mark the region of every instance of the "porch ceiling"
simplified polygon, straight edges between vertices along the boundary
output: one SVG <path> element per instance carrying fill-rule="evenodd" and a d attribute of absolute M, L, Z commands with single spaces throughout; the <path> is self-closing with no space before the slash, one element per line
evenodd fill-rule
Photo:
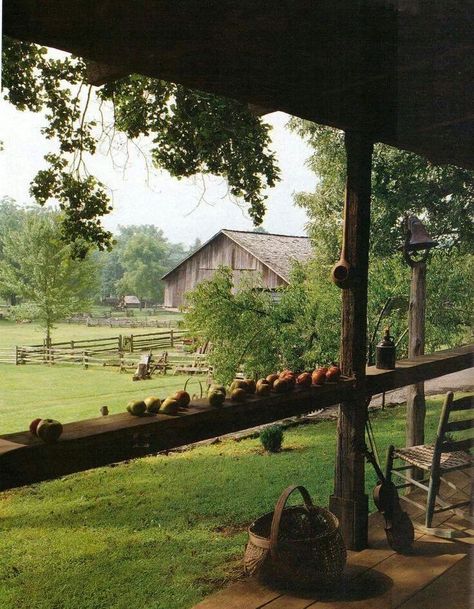
<path fill-rule="evenodd" d="M 413 1 L 377 0 L 294 0 L 276 3 L 272 0 L 70 0 L 4 0 L 4 34 L 64 50 L 100 63 L 116 66 L 121 73 L 136 72 L 237 99 L 260 107 L 283 111 L 327 125 L 366 131 L 373 139 L 422 154 L 433 161 L 474 168 L 474 123 L 472 63 L 474 44 L 469 27 L 472 9 L 456 0 Z"/>

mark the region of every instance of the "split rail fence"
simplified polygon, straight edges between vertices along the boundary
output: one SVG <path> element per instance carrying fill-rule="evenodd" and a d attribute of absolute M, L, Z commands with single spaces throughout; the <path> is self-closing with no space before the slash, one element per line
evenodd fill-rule
<path fill-rule="evenodd" d="M 122 335 L 92 339 L 73 340 L 50 343 L 49 346 L 44 340 L 42 344 L 19 346 L 8 349 L 4 348 L 0 349 L 0 363 L 6 363 L 19 365 L 26 364 L 65 364 L 80 365 L 86 368 L 93 365 L 105 366 L 109 365 L 124 368 L 136 365 L 136 359 L 131 354 L 147 351 L 153 351 L 158 353 L 170 350 L 177 351 L 177 359 L 188 359 L 191 355 L 186 354 L 183 350 L 185 334 L 185 330 L 168 329 L 151 333 Z"/>

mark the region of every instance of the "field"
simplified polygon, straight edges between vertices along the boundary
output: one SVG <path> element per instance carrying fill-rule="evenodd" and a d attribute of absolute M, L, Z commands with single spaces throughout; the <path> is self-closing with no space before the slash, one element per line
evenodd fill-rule
<path fill-rule="evenodd" d="M 149 380 L 132 382 L 132 372 L 120 373 L 117 368 L 103 368 L 97 367 L 86 370 L 81 367 L 28 365 L 22 366 L 4 364 L 0 366 L 0 382 L 2 389 L 0 393 L 0 434 L 27 429 L 31 420 L 37 417 L 46 418 L 55 418 L 64 423 L 99 416 L 99 408 L 104 405 L 108 406 L 111 413 L 124 412 L 129 400 L 155 395 L 162 398 L 182 387 L 188 377 L 181 375 L 155 375 Z M 196 376 L 188 384 L 188 391 L 199 394 L 200 388 Z"/>
<path fill-rule="evenodd" d="M 257 440 L 226 441 L 216 445 L 197 447 L 185 453 L 143 458 L 111 467 L 102 468 L 0 494 L 2 552 L 0 558 L 0 608 L 8 609 L 188 609 L 213 590 L 240 576 L 246 528 L 255 517 L 272 509 L 279 494 L 288 485 L 297 482 L 307 486 L 316 503 L 325 506 L 331 493 L 335 448 L 336 425 L 333 421 L 289 429 L 285 434 L 284 451 L 275 455 L 263 455 Z M 389 442 L 404 443 L 405 409 L 401 407 L 375 414 L 373 424 L 380 454 L 384 455 Z M 439 414 L 440 399 L 428 401 L 427 437 L 432 439 Z M 368 468 L 368 493 L 375 483 L 373 472 Z"/>
<path fill-rule="evenodd" d="M 180 375 L 154 375 L 151 380 L 136 382 L 132 381 L 132 371 L 122 373 L 116 368 L 91 367 L 87 370 L 79 366 L 56 365 L 50 366 L 28 364 L 23 366 L 17 366 L 10 364 L 0 364 L 0 433 L 7 433 L 28 428 L 29 422 L 34 418 L 56 418 L 63 423 L 98 416 L 100 407 L 106 404 L 111 412 L 123 412 L 129 400 L 154 395 L 164 397 L 182 387 L 187 377 Z M 53 334 L 53 340 L 76 340 L 109 336 L 145 333 L 151 331 L 146 329 L 89 328 L 81 325 L 58 324 Z M 41 343 L 43 335 L 37 324 L 19 324 L 6 320 L 0 320 L 0 348 L 16 345 Z M 194 378 L 187 384 L 190 392 L 200 393 L 199 382 Z M 138 360 L 138 354 L 134 354 L 134 358 Z"/>
<path fill-rule="evenodd" d="M 120 334 L 125 335 L 145 333 L 154 331 L 153 329 L 147 328 L 131 328 L 89 327 L 77 324 L 58 323 L 52 333 L 52 338 L 53 342 L 57 342 L 71 340 L 91 339 L 105 337 L 116 336 Z M 22 345 L 41 344 L 44 337 L 44 332 L 36 323 L 26 324 L 18 324 L 12 321 L 5 319 L 0 319 L 0 348 Z M 181 319 L 180 314 L 165 312 L 154 318 L 162 320 L 175 319 Z"/>

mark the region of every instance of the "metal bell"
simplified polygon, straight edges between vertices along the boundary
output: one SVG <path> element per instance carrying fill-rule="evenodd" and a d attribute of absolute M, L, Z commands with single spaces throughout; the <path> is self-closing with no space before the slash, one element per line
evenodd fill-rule
<path fill-rule="evenodd" d="M 428 250 L 436 246 L 438 244 L 429 235 L 420 219 L 415 216 L 411 216 L 406 219 L 407 226 L 407 230 L 409 238 L 407 239 L 406 248 L 408 252 L 413 252 L 423 250 Z"/>

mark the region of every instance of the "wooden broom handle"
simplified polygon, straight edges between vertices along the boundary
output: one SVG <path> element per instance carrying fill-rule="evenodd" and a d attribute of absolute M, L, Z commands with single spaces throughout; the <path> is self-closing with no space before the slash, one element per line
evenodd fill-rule
<path fill-rule="evenodd" d="M 280 524 L 283 511 L 289 497 L 294 491 L 298 490 L 303 498 L 305 506 L 309 514 L 311 513 L 311 509 L 314 507 L 310 496 L 305 487 L 296 485 L 294 485 L 287 488 L 283 491 L 276 504 L 272 520 L 270 536 L 270 550 L 272 558 L 275 560 L 278 555 L 277 549 Z"/>

